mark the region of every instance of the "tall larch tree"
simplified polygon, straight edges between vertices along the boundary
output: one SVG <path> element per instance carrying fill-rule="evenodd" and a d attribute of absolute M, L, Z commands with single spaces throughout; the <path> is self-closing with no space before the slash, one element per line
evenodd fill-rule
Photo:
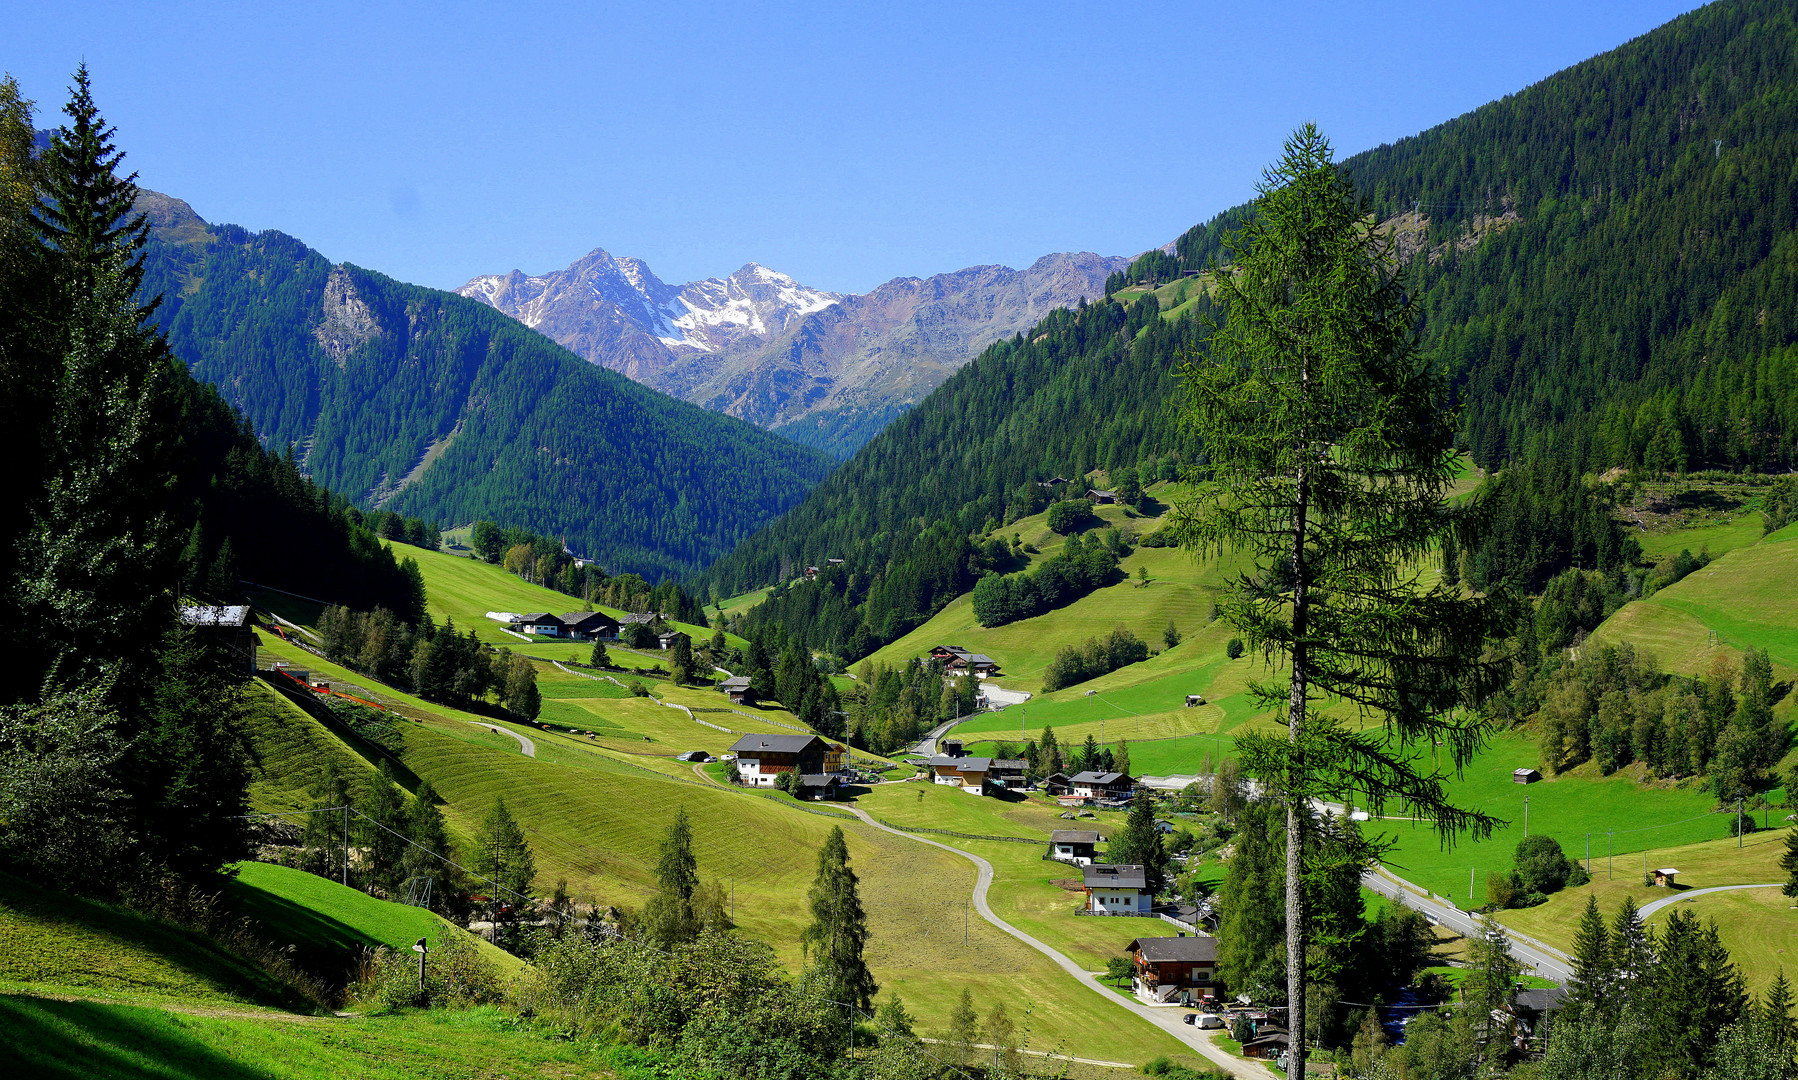
<path fill-rule="evenodd" d="M 1204 444 L 1209 463 L 1187 476 L 1199 494 L 1177 510 L 1182 543 L 1200 556 L 1239 550 L 1253 563 L 1220 602 L 1220 612 L 1256 652 L 1282 660 L 1283 678 L 1253 684 L 1255 699 L 1285 716 L 1286 735 L 1245 737 L 1238 744 L 1244 767 L 1286 804 L 1287 990 L 1294 1015 L 1304 1016 L 1309 920 L 1301 884 L 1309 803 L 1315 798 L 1356 799 L 1377 811 L 1390 799 L 1435 822 L 1445 835 L 1490 833 L 1494 818 L 1450 803 L 1441 767 L 1420 768 L 1412 745 L 1440 743 L 1449 771 L 1464 767 L 1480 745 L 1482 728 L 1463 707 L 1503 674 L 1481 651 L 1510 625 L 1505 603 L 1422 580 L 1422 566 L 1457 524 L 1444 492 L 1457 473 L 1454 414 L 1445 382 L 1417 352 L 1412 309 L 1390 239 L 1376 229 L 1318 129 L 1306 124 L 1287 141 L 1283 158 L 1266 172 L 1252 212 L 1226 245 L 1231 260 L 1210 270 L 1223 317 L 1213 325 L 1207 353 L 1184 364 L 1183 422 Z M 1316 711 L 1326 696 L 1379 721 L 1371 730 Z M 1292 1068 L 1302 1074 L 1307 1050 L 1298 1039 Z"/>
<path fill-rule="evenodd" d="M 866 914 L 859 896 L 859 879 L 850 865 L 850 857 L 842 828 L 834 827 L 819 852 L 817 873 L 808 897 L 813 919 L 801 937 L 807 956 L 806 974 L 819 993 L 829 1000 L 869 1011 L 878 987 L 862 956 L 869 937 Z"/>

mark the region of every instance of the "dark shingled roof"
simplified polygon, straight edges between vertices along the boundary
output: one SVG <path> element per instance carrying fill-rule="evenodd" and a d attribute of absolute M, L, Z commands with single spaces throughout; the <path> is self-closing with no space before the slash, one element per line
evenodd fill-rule
<path fill-rule="evenodd" d="M 747 689 L 751 684 L 751 679 L 747 676 L 734 676 L 719 683 L 720 689 L 727 691 L 734 689 Z"/>
<path fill-rule="evenodd" d="M 840 778 L 833 774 L 803 774 L 800 778 L 801 787 L 812 788 L 824 788 L 841 783 Z"/>
<path fill-rule="evenodd" d="M 1103 839 L 1097 831 L 1071 830 L 1056 830 L 1051 833 L 1051 842 L 1056 843 L 1084 843 L 1091 844 L 1099 842 Z"/>
<path fill-rule="evenodd" d="M 1144 868 L 1138 865 L 1093 864 L 1083 867 L 1083 883 L 1088 888 L 1132 888 L 1141 890 L 1146 888 Z"/>
<path fill-rule="evenodd" d="M 994 770 L 1003 771 L 1025 771 L 1028 767 L 1028 760 L 1020 759 L 994 759 L 991 764 Z"/>
<path fill-rule="evenodd" d="M 1187 936 L 1183 937 L 1146 937 L 1133 940 L 1127 947 L 1127 951 L 1141 951 L 1144 960 L 1148 962 L 1216 962 L 1218 939 L 1213 937 Z"/>
<path fill-rule="evenodd" d="M 808 749 L 813 742 L 823 743 L 817 735 L 800 735 L 746 734 L 729 749 L 736 754 L 753 754 L 763 751 L 777 753 L 800 753 Z"/>

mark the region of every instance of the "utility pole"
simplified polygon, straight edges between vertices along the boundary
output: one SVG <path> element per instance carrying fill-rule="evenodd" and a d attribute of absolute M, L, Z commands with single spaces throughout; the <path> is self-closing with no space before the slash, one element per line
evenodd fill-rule
<path fill-rule="evenodd" d="M 1590 874 L 1590 863 L 1591 859 L 1590 846 L 1591 835 L 1589 831 L 1586 835 L 1586 869 L 1589 876 Z"/>
<path fill-rule="evenodd" d="M 1524 839 L 1529 837 L 1528 826 L 1529 796 L 1525 795 L 1523 802 L 1523 829 Z"/>
<path fill-rule="evenodd" d="M 349 808 L 346 803 L 342 808 L 343 861 L 342 872 L 342 884 L 347 887 L 347 876 L 349 857 Z"/>
<path fill-rule="evenodd" d="M 1737 822 L 1738 849 L 1741 849 L 1743 845 L 1742 833 L 1743 809 L 1743 798 L 1738 797 Z"/>
<path fill-rule="evenodd" d="M 1612 839 L 1614 835 L 1614 829 L 1607 830 L 1607 879 L 1614 877 L 1614 868 L 1612 848 Z"/>
<path fill-rule="evenodd" d="M 965 947 L 968 942 L 969 913 L 971 909 L 971 897 L 964 906 L 964 939 L 963 943 Z"/>
<path fill-rule="evenodd" d="M 1475 868 L 1470 866 L 1470 874 L 1469 897 L 1470 903 L 1474 898 Z"/>

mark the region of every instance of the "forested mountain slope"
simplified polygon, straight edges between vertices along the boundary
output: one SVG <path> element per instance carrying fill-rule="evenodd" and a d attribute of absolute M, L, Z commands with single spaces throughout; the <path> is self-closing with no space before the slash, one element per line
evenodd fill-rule
<path fill-rule="evenodd" d="M 1522 91 L 1414 137 L 1349 158 L 1344 165 L 1416 264 L 1425 348 L 1452 371 L 1467 407 L 1462 436 L 1481 465 L 1547 458 L 1586 469 L 1635 464 L 1671 469 L 1709 465 L 1784 470 L 1798 461 L 1798 60 L 1790 47 L 1798 32 L 1789 4 L 1717 3 Z M 722 592 L 769 582 L 786 570 L 840 556 L 866 587 L 879 580 L 903 578 L 902 619 L 947 601 L 951 577 L 968 583 L 974 567 L 965 536 L 1005 514 L 1039 480 L 1187 455 L 1169 411 L 1179 348 L 1199 342 L 1203 295 L 1184 305 L 1170 326 L 1140 313 L 1149 300 L 1125 292 L 998 343 L 866 446 L 802 505 L 707 572 Z M 1170 255 L 1154 251 L 1111 280 L 1112 294 L 1134 281 L 1165 281 L 1221 255 L 1220 239 L 1240 207 L 1188 231 Z M 933 522 L 964 548 L 959 568 L 903 556 Z"/>
<path fill-rule="evenodd" d="M 1788 3 L 1748 0 L 1710 4 L 1618 48 L 1417 136 L 1354 156 L 1343 163 L 1380 218 L 1404 230 L 1402 248 L 1419 253 L 1424 344 L 1461 383 L 1468 409 L 1463 438 L 1481 465 L 1550 458 L 1592 471 L 1614 466 L 1786 470 L 1798 458 L 1798 252 L 1798 21 Z M 1181 236 L 1173 258 L 1153 252 L 1112 284 L 1204 267 L 1240 206 Z"/>
<path fill-rule="evenodd" d="M 347 264 L 336 266 L 291 236 L 206 224 L 179 200 L 145 194 L 154 225 L 143 293 L 165 297 L 157 316 L 176 354 L 247 416 L 270 446 L 297 445 L 300 465 L 315 480 L 370 505 L 449 523 L 490 518 L 555 536 L 613 569 L 659 577 L 702 567 L 798 500 L 831 466 L 827 457 L 744 423 L 671 399 L 584 361 L 484 304 L 447 292 L 408 285 Z"/>

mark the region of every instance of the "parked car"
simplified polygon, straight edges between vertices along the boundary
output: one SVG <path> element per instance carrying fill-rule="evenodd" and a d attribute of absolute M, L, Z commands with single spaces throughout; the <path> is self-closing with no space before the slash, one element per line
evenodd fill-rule
<path fill-rule="evenodd" d="M 1215 1014 L 1199 1014 L 1196 1026 L 1203 1029 L 1222 1029 L 1226 1026 L 1223 1018 Z"/>
<path fill-rule="evenodd" d="M 1186 1013 L 1183 1018 L 1183 1023 L 1190 1025 L 1196 1025 L 1200 1015 L 1196 1013 Z"/>

